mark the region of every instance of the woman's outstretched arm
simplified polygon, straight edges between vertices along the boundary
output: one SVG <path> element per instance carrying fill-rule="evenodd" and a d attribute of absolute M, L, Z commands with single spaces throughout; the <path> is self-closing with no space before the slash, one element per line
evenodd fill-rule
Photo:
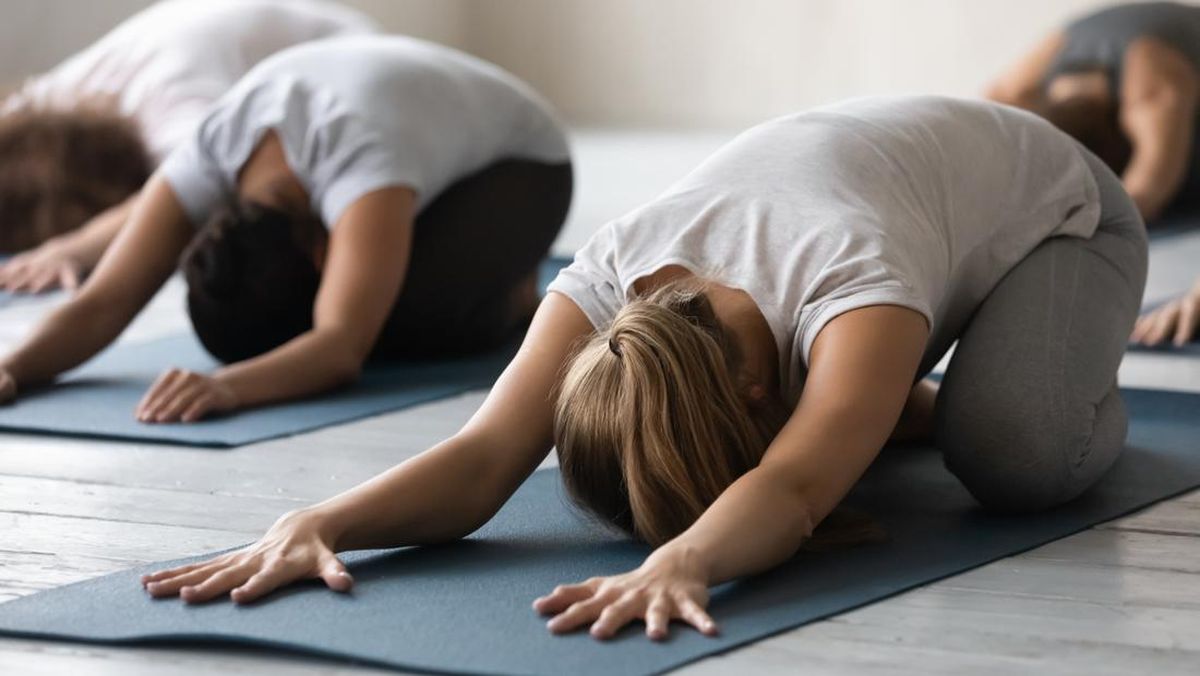
<path fill-rule="evenodd" d="M 299 579 L 320 578 L 332 589 L 346 591 L 353 582 L 334 553 L 345 550 L 438 543 L 463 537 L 488 521 L 552 448 L 553 393 L 559 374 L 575 343 L 593 330 L 583 313 L 567 298 L 551 293 L 542 303 L 519 352 L 496 383 L 483 405 L 459 433 L 429 450 L 344 493 L 312 507 L 285 515 L 255 545 L 207 562 L 156 573 L 142 579 L 147 591 L 154 596 L 179 596 L 189 602 L 200 602 L 227 593 L 237 602 L 248 602 L 274 589 Z"/>
<path fill-rule="evenodd" d="M 146 304 L 174 271 L 179 256 L 191 238 L 192 230 L 173 191 L 161 177 L 152 177 L 135 206 L 129 222 L 100 262 L 94 274 L 73 298 L 50 314 L 24 343 L 0 361 L 0 371 L 7 372 L 18 388 L 50 381 L 59 374 L 84 362 L 112 342 Z"/>
<path fill-rule="evenodd" d="M 1065 43 L 1065 37 L 1062 31 L 1056 31 L 1039 42 L 1033 49 L 1026 53 L 988 86 L 984 97 L 997 102 L 1035 111 L 1043 102 L 1042 88 L 1045 77 L 1053 62 Z"/>
<path fill-rule="evenodd" d="M 1132 146 L 1132 156 L 1122 175 L 1122 182 L 1147 222 L 1157 219 L 1175 197 L 1186 175 L 1191 156 L 1197 101 L 1200 96 L 1200 80 L 1193 65 L 1178 51 L 1154 41 L 1135 41 L 1125 56 L 1120 97 L 1120 123 Z"/>
<path fill-rule="evenodd" d="M 639 569 L 619 576 L 592 579 L 581 584 L 560 587 L 534 603 L 537 611 L 556 616 L 548 622 L 551 631 L 569 631 L 589 623 L 596 638 L 608 638 L 629 622 L 645 620 L 650 638 L 665 638 L 669 621 L 679 619 L 710 635 L 717 627 L 705 610 L 710 586 L 775 567 L 793 555 L 819 522 L 833 510 L 878 454 L 895 426 L 906 401 L 927 340 L 928 327 L 922 314 L 896 306 L 874 306 L 845 313 L 828 323 L 814 342 L 804 393 L 790 419 L 767 450 L 760 465 L 734 482 L 688 530 L 653 552 Z"/>

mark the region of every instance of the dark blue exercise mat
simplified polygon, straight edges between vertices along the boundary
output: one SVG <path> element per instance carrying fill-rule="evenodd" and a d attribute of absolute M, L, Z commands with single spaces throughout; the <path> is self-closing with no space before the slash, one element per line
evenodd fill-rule
<path fill-rule="evenodd" d="M 56 386 L 24 392 L 14 404 L 0 407 L 0 431 L 145 441 L 197 446 L 230 447 L 313 430 L 489 387 L 507 364 L 517 343 L 488 354 L 453 359 L 368 365 L 361 379 L 351 387 L 306 400 L 255 409 L 188 424 L 143 424 L 134 419 L 134 408 L 156 378 L 167 368 L 176 367 L 203 372 L 211 371 L 217 365 L 190 333 L 143 343 L 115 346 L 65 378 Z M 555 258 L 542 265 L 543 288 L 566 262 Z"/>
<path fill-rule="evenodd" d="M 803 554 L 773 572 L 715 589 L 711 609 L 723 631 L 717 639 L 675 626 L 670 640 L 658 645 L 645 639 L 637 625 L 605 644 L 581 634 L 552 637 L 529 604 L 558 584 L 628 570 L 640 564 L 647 550 L 598 528 L 567 505 L 554 469 L 535 474 L 491 523 L 466 541 L 440 547 L 357 553 L 345 556 L 358 583 L 351 595 L 338 595 L 314 583 L 293 586 L 252 606 L 238 607 L 225 600 L 189 608 L 176 600 L 151 600 L 139 589 L 140 574 L 196 559 L 162 563 L 42 592 L 0 605 L 0 634 L 104 643 L 192 643 L 247 644 L 400 668 L 453 673 L 572 674 L 654 674 L 1044 544 L 1200 485 L 1200 395 L 1131 389 L 1125 393 L 1133 419 L 1130 446 L 1113 469 L 1088 495 L 1066 506 L 1039 515 L 1000 516 L 981 513 L 931 448 L 885 450 L 847 502 L 875 517 L 888 532 L 888 541 L 833 553 Z"/>
<path fill-rule="evenodd" d="M 1189 342 L 1181 346 L 1177 346 L 1170 342 L 1155 346 L 1146 346 L 1138 344 L 1132 344 L 1128 346 L 1127 351 L 1132 352 L 1148 353 L 1195 357 L 1200 355 L 1200 337 Z"/>

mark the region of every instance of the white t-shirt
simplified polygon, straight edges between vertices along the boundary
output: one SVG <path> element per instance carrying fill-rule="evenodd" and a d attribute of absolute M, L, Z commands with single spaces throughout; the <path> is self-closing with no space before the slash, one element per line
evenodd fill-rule
<path fill-rule="evenodd" d="M 549 288 L 570 297 L 599 329 L 607 326 L 632 293 L 633 282 L 673 263 L 724 285 L 745 290 L 762 310 L 779 346 L 783 391 L 793 403 L 802 389 L 812 342 L 829 320 L 852 309 L 879 304 L 899 305 L 923 314 L 932 327 L 925 363 L 934 364 L 966 326 L 969 317 L 1003 275 L 1046 238 L 1062 235 L 1090 238 L 1097 226 L 1100 210 L 1097 184 L 1076 143 L 1040 118 L 1014 108 L 978 101 L 927 96 L 866 98 L 836 104 L 780 118 L 744 132 L 652 202 L 601 228 Z"/>
<path fill-rule="evenodd" d="M 338 35 L 376 32 L 378 26 L 365 15 L 334 3 L 315 0 L 165 0 L 127 19 L 101 39 L 47 73 L 29 79 L 20 90 L 5 102 L 5 111 L 28 107 L 66 111 L 88 102 L 114 106 L 119 113 L 132 117 L 139 124 L 149 152 L 159 162 L 192 132 L 208 108 L 256 64 L 281 49 L 312 40 Z"/>
<path fill-rule="evenodd" d="M 565 133 L 543 100 L 525 84 L 494 65 L 449 48 L 398 35 L 327 39 L 288 49 L 264 61 L 214 106 L 191 139 L 171 155 L 160 170 L 175 191 L 192 223 L 199 224 L 236 194 L 238 173 L 265 133 L 275 131 L 290 168 L 307 191 L 314 209 L 331 228 L 348 205 L 367 193 L 384 187 L 405 186 L 416 191 L 418 211 L 455 181 L 502 159 L 528 159 L 555 164 L 570 160 Z"/>

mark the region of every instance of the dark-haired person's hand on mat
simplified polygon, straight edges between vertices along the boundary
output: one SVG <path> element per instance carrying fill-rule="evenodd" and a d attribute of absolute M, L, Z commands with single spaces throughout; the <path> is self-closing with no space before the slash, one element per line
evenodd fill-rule
<path fill-rule="evenodd" d="M 172 368 L 162 374 L 147 392 L 135 411 L 135 415 L 139 421 L 147 423 L 176 422 L 195 422 L 208 415 L 232 410 L 238 407 L 238 399 L 234 390 L 218 376 L 212 376 L 182 369 Z"/>
<path fill-rule="evenodd" d="M 1149 346 L 1155 346 L 1169 340 L 1177 347 L 1181 347 L 1197 337 L 1200 326 L 1200 278 L 1190 290 L 1178 298 L 1148 312 L 1139 318 L 1131 335 L 1131 342 Z"/>
<path fill-rule="evenodd" d="M 226 594 L 236 603 L 250 602 L 286 584 L 303 579 L 321 579 L 332 591 L 347 592 L 353 585 L 353 580 L 334 552 L 328 535 L 309 511 L 302 510 L 283 515 L 260 541 L 244 549 L 224 554 L 212 560 L 157 572 L 142 577 L 141 582 L 148 593 L 155 597 L 179 596 L 186 603 L 202 603 Z"/>
<path fill-rule="evenodd" d="M 668 637 L 668 625 L 673 620 L 683 621 L 706 635 L 714 635 L 719 631 L 717 625 L 705 610 L 709 597 L 707 576 L 697 556 L 689 552 L 667 546 L 656 551 L 636 570 L 622 575 L 593 578 L 579 584 L 561 585 L 550 594 L 534 601 L 534 609 L 543 614 L 555 616 L 548 622 L 548 628 L 557 634 L 573 631 L 586 624 L 590 624 L 590 634 L 599 639 L 611 638 L 626 625 L 637 620 L 645 621 L 647 637 L 661 641 Z"/>

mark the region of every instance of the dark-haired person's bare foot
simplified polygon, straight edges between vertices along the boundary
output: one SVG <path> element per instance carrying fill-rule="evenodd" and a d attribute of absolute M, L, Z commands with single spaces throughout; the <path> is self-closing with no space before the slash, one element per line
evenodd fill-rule
<path fill-rule="evenodd" d="M 17 388 L 15 379 L 4 369 L 0 369 L 0 405 L 6 404 L 12 402 L 17 397 Z"/>
<path fill-rule="evenodd" d="M 515 286 L 510 296 L 509 305 L 513 312 L 512 316 L 522 323 L 526 322 L 532 318 L 540 304 L 541 298 L 538 287 L 539 274 L 537 269 Z"/>
<path fill-rule="evenodd" d="M 906 443 L 927 442 L 932 440 L 934 429 L 934 412 L 939 384 L 924 378 L 913 387 L 897 424 L 889 440 L 895 443 Z"/>

